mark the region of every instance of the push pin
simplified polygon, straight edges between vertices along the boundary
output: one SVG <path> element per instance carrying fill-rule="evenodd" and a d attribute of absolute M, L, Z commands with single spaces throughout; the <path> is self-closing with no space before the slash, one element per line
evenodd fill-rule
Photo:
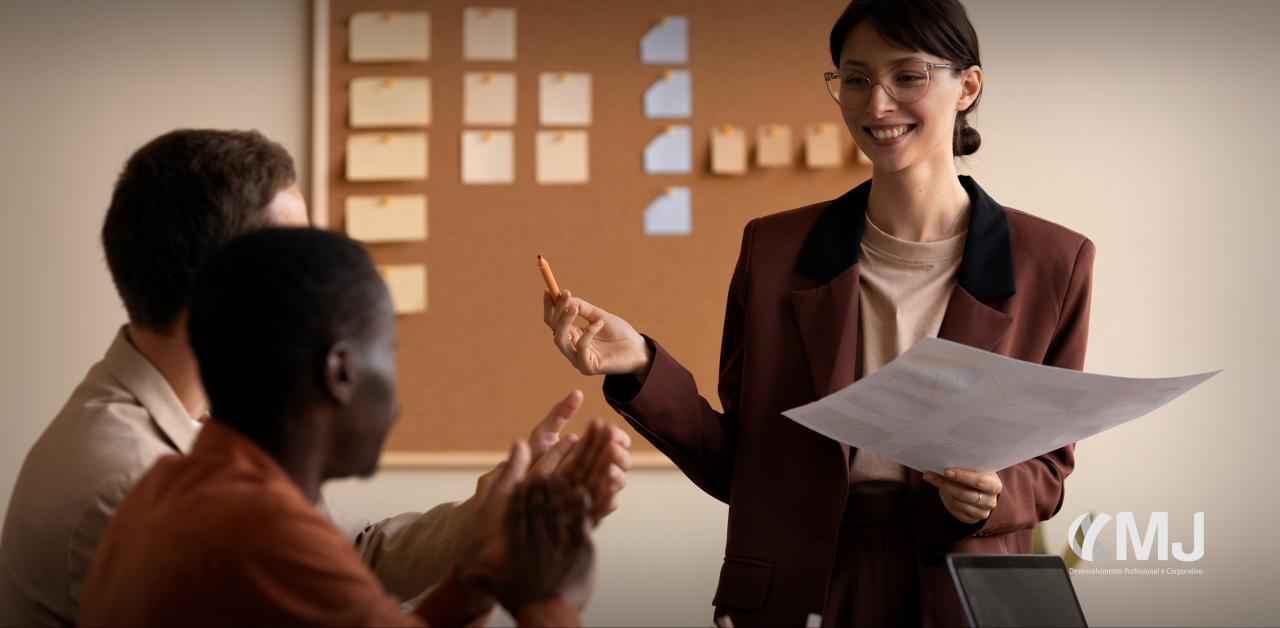
<path fill-rule="evenodd" d="M 673 187 L 666 187 L 665 192 L 666 196 L 671 197 L 675 196 L 675 188 Z"/>
<path fill-rule="evenodd" d="M 668 123 L 665 127 L 665 133 L 670 134 L 674 132 L 674 125 Z"/>
<path fill-rule="evenodd" d="M 381 200 L 381 205 L 384 207 L 392 205 L 392 196 L 383 196 Z"/>
<path fill-rule="evenodd" d="M 385 143 L 390 143 L 392 140 L 392 135 L 388 133 L 389 134 L 384 134 L 382 137 L 382 142 Z"/>
<path fill-rule="evenodd" d="M 492 82 L 494 78 L 494 74 L 492 73 L 486 73 L 484 76 L 483 81 L 486 83 L 490 83 Z"/>
<path fill-rule="evenodd" d="M 385 278 L 389 278 L 391 270 L 390 266 L 384 265 L 378 267 L 379 273 Z"/>
<path fill-rule="evenodd" d="M 485 16 L 491 16 L 495 13 L 495 8 L 493 7 L 485 7 L 484 12 Z"/>
<path fill-rule="evenodd" d="M 768 128 L 769 135 L 777 135 L 779 131 L 779 127 L 775 124 L 771 124 Z"/>
<path fill-rule="evenodd" d="M 384 17 L 386 21 L 391 21 L 395 19 L 396 15 L 394 11 L 385 11 Z"/>
<path fill-rule="evenodd" d="M 721 131 L 723 135 L 731 135 L 733 132 L 733 128 L 730 124 L 726 124 L 722 126 Z"/>
<path fill-rule="evenodd" d="M 557 141 L 560 142 L 564 142 L 567 138 L 567 133 L 562 131 L 558 133 L 557 137 Z"/>
<path fill-rule="evenodd" d="M 395 78 L 390 76 L 385 78 L 384 83 L 384 87 L 392 87 L 395 83 Z"/>
<path fill-rule="evenodd" d="M 665 26 L 669 24 L 670 20 L 669 16 L 663 16 L 661 19 L 661 24 Z"/>
<path fill-rule="evenodd" d="M 665 80 L 670 81 L 673 79 L 673 72 L 669 70 L 664 73 L 664 76 Z"/>
<path fill-rule="evenodd" d="M 568 72 L 563 71 L 559 73 L 559 81 L 563 82 L 567 80 L 568 78 Z"/>
<path fill-rule="evenodd" d="M 826 133 L 828 129 L 827 124 L 823 123 L 819 123 L 817 129 L 820 134 L 824 134 Z"/>
<path fill-rule="evenodd" d="M 493 138 L 493 132 L 489 131 L 485 131 L 483 137 L 484 141 L 487 142 L 491 141 Z"/>

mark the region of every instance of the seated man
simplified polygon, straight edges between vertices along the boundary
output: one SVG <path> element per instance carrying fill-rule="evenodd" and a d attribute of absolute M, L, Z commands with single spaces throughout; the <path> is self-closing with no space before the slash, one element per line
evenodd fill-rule
<path fill-rule="evenodd" d="M 233 237 L 269 226 L 306 226 L 307 208 L 296 186 L 293 161 L 282 147 L 254 132 L 183 130 L 161 135 L 133 154 L 119 176 L 101 232 L 106 261 L 129 316 L 100 363 L 93 367 L 27 455 L 9 503 L 0 544 L 0 625 L 65 626 L 75 621 L 87 567 L 108 520 L 127 491 L 163 455 L 190 453 L 209 405 L 187 337 L 186 318 L 195 271 L 214 250 Z M 318 505 L 356 548 L 389 591 L 408 599 L 438 581 L 470 541 L 471 502 L 439 505 L 426 513 L 408 513 L 378 522 L 331 510 L 322 495 Z M 531 436 L 532 455 L 548 466 L 574 442 L 571 436 L 561 440 L 558 433 L 582 401 L 576 392 L 556 407 Z M 613 462 L 593 493 L 597 518 L 612 508 L 612 495 L 622 488 L 629 441 L 621 431 L 611 428 Z"/>
<path fill-rule="evenodd" d="M 577 625 L 577 613 L 567 603 L 585 604 L 594 561 L 588 532 L 590 495 L 582 487 L 573 492 L 566 480 L 540 478 L 520 491 L 507 514 L 511 493 L 531 463 L 527 445 L 519 441 L 480 500 L 472 526 L 477 532 L 448 576 L 407 616 L 350 549 L 348 542 L 315 509 L 322 483 L 331 478 L 374 473 L 385 436 L 396 418 L 395 318 L 388 292 L 364 249 L 342 236 L 313 229 L 268 229 L 237 239 L 214 254 L 196 281 L 189 324 L 190 336 L 211 405 L 211 416 L 189 455 L 162 458 L 125 498 L 103 536 L 86 581 L 79 625 L 340 625 L 344 626 L 459 625 L 481 622 L 497 594 L 521 625 Z M 608 434 L 597 422 L 576 449 L 568 476 L 581 479 L 608 454 Z"/>

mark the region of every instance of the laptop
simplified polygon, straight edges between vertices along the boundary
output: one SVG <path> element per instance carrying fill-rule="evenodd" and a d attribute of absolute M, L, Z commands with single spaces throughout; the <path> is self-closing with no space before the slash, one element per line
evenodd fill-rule
<path fill-rule="evenodd" d="M 949 554 L 947 561 L 970 624 L 975 628 L 1029 626 L 1087 626 L 1084 616 L 1062 558 L 1054 555 L 993 555 Z"/>

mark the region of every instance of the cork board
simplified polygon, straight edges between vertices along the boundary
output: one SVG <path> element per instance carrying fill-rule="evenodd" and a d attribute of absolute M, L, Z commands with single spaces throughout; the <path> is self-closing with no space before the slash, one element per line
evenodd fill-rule
<path fill-rule="evenodd" d="M 556 350 L 541 319 L 542 282 L 534 256 L 549 258 L 561 287 L 627 319 L 638 330 L 655 338 L 693 373 L 700 389 L 714 407 L 719 347 L 726 296 L 744 225 L 752 218 L 834 198 L 870 177 L 870 168 L 856 163 L 853 145 L 820 76 L 831 67 L 827 50 L 828 30 L 846 3 L 842 0 L 676 0 L 645 2 L 601 2 L 597 0 L 531 0 L 507 4 L 517 10 L 515 62 L 463 61 L 463 1 L 333 0 L 316 4 L 316 69 L 315 222 L 342 232 L 344 199 L 350 195 L 426 194 L 428 201 L 428 240 L 421 242 L 371 244 L 367 247 L 378 264 L 426 264 L 427 310 L 399 317 L 399 398 L 404 411 L 387 441 L 388 461 L 462 465 L 492 460 L 516 438 L 523 437 L 556 401 L 575 388 L 585 391 L 586 403 L 568 429 L 580 432 L 584 420 L 598 416 L 625 426 L 602 399 L 601 379 L 581 377 Z M 348 134 L 373 130 L 348 128 L 348 86 L 355 77 L 386 75 L 429 75 L 432 97 L 427 180 L 410 182 L 347 182 L 343 155 Z M 591 73 L 593 121 L 589 127 L 589 184 L 541 186 L 535 182 L 535 132 L 552 128 L 538 125 L 538 74 L 563 71 Z M 492 129 L 514 132 L 514 184 L 462 185 L 460 137 L 464 130 L 485 130 L 463 124 L 463 73 L 476 71 L 516 73 L 516 124 Z M 430 11 L 430 59 L 422 63 L 348 63 L 348 20 L 357 11 Z M 791 166 L 768 168 L 751 167 L 741 177 L 711 174 L 711 129 L 727 124 L 745 129 L 753 144 L 757 125 L 790 125 L 794 158 Z M 643 173 L 642 150 L 669 122 L 692 127 L 694 168 L 690 174 L 650 175 Z M 676 120 L 645 119 L 641 100 L 644 91 L 670 68 L 692 72 L 692 117 Z M 689 186 L 692 197 L 692 233 L 684 236 L 646 236 L 642 229 L 644 209 L 669 186 Z M 646 65 L 640 62 L 640 38 L 666 14 L 688 17 L 688 64 Z M 842 141 L 843 167 L 807 169 L 802 146 L 806 124 L 833 123 Z M 652 461 L 657 455 L 647 442 L 635 436 L 636 459 Z"/>

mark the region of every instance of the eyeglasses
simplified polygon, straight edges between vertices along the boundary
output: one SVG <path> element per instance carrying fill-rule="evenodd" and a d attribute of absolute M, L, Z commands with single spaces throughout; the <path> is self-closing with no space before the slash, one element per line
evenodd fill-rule
<path fill-rule="evenodd" d="M 941 64 L 912 62 L 900 64 L 877 78 L 873 78 L 860 70 L 851 68 L 840 71 L 829 71 L 824 74 L 829 93 L 844 108 L 860 108 L 865 107 L 873 91 L 875 85 L 880 84 L 891 98 L 900 103 L 908 103 L 920 100 L 927 91 L 930 83 L 931 69 L 951 69 L 953 64 Z"/>

